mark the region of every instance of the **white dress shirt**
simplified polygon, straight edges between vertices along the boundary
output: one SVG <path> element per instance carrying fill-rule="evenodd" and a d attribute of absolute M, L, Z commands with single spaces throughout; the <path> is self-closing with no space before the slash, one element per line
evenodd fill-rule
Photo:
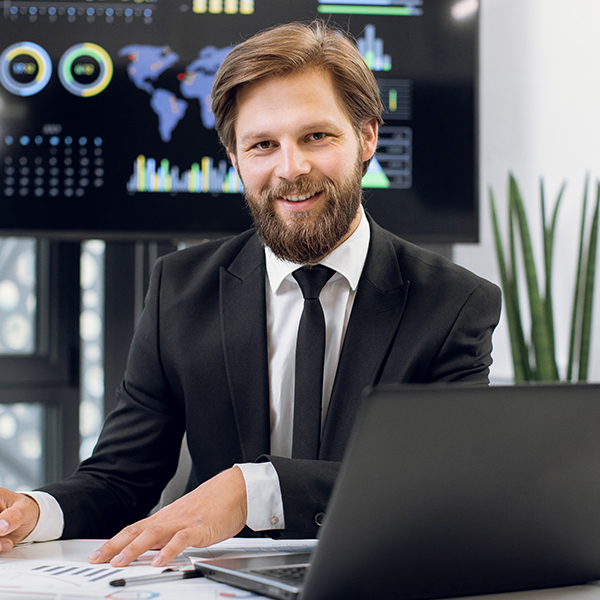
<path fill-rule="evenodd" d="M 267 247 L 266 252 L 267 283 L 266 288 L 271 430 L 271 454 L 291 458 L 293 429 L 296 339 L 304 302 L 300 287 L 291 274 L 303 265 L 279 260 Z M 322 412 L 322 425 L 327 411 L 343 342 L 359 281 L 366 259 L 370 238 L 370 228 L 361 207 L 361 219 L 357 228 L 347 240 L 320 262 L 336 272 L 325 285 L 319 297 L 325 317 L 326 333 Z M 281 529 L 285 526 L 281 494 L 277 473 L 271 463 L 238 464 L 242 470 L 246 483 L 248 502 L 247 525 L 254 530 Z"/>
<path fill-rule="evenodd" d="M 266 247 L 266 284 L 268 352 L 270 391 L 271 454 L 291 458 L 294 402 L 295 351 L 297 332 L 304 301 L 299 286 L 291 274 L 302 265 L 280 260 Z M 359 281 L 366 259 L 370 238 L 370 227 L 361 207 L 361 219 L 357 228 L 347 240 L 320 262 L 336 272 L 324 287 L 320 295 L 326 326 L 326 341 L 323 388 L 322 423 L 326 414 L 344 338 Z M 247 525 L 254 530 L 282 529 L 285 525 L 281 492 L 276 471 L 270 462 L 237 464 L 244 476 L 247 490 Z M 41 492 L 26 492 L 40 504 L 40 516 L 37 526 L 24 541 L 43 541 L 60 538 L 63 528 L 63 514 L 59 504 L 51 495 Z"/>

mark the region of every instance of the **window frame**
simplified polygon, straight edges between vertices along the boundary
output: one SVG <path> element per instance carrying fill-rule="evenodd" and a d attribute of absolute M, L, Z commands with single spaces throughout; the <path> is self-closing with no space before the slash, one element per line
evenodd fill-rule
<path fill-rule="evenodd" d="M 36 252 L 36 318 L 35 351 L 30 355 L 0 355 L 0 404 L 37 404 L 42 406 L 42 481 L 47 482 L 69 476 L 78 465 L 79 441 L 79 377 L 80 243 L 73 241 L 55 241 L 38 238 Z"/>

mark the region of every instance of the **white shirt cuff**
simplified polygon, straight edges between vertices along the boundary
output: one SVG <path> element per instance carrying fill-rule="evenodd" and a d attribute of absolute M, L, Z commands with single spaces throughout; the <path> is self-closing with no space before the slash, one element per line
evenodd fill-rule
<path fill-rule="evenodd" d="M 20 543 L 31 542 L 38 542 L 55 540 L 60 538 L 62 534 L 64 526 L 64 516 L 61 507 L 55 498 L 49 494 L 44 492 L 28 491 L 21 491 L 20 493 L 27 495 L 36 501 L 40 509 L 40 513 L 38 521 L 34 530 Z"/>
<path fill-rule="evenodd" d="M 278 476 L 275 468 L 269 461 L 260 463 L 251 463 L 235 464 L 242 472 L 245 482 L 247 494 L 247 515 L 246 526 L 255 531 L 276 530 L 285 528 L 282 496 Z"/>

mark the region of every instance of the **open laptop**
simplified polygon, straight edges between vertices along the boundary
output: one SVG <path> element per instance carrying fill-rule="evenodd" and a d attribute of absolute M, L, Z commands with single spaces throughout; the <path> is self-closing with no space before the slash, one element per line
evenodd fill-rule
<path fill-rule="evenodd" d="M 281 563 L 273 565 L 223 559 L 194 564 L 209 578 L 276 598 L 299 598 L 312 600 L 366 598 L 427 599 L 570 585 L 600 579 L 600 385 L 536 385 L 481 388 L 426 386 L 379 387 L 368 393 L 355 426 L 321 531 L 320 540 L 312 556 L 280 556 L 261 560 Z M 308 569 L 303 584 L 280 582 L 269 575 L 273 568 L 288 571 L 293 561 Z"/>

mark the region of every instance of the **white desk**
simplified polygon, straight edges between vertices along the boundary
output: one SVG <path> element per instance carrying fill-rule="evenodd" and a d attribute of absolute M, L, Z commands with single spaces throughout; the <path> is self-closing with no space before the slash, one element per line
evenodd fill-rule
<path fill-rule="evenodd" d="M 264 598 L 259 596 L 200 578 L 175 582 L 165 582 L 118 588 L 108 586 L 108 581 L 115 578 L 140 575 L 159 571 L 148 566 L 154 553 L 148 553 L 135 565 L 127 568 L 124 572 L 106 565 L 99 565 L 96 575 L 105 576 L 99 581 L 82 583 L 82 577 L 71 577 L 45 573 L 52 566 L 69 568 L 76 561 L 78 570 L 88 565 L 86 557 L 103 542 L 98 540 L 68 540 L 22 546 L 0 556 L 0 600 L 92 600 L 104 598 L 114 600 L 221 600 L 227 598 Z M 586 585 L 564 588 L 488 596 L 487 600 L 600 600 L 600 585 Z M 296 549 L 304 543 L 250 539 L 243 540 L 235 539 L 212 547 L 206 551 L 191 549 L 178 559 L 177 566 L 189 564 L 188 553 L 213 554 L 262 548 L 278 548 L 293 543 Z M 42 570 L 32 574 L 32 566 L 42 565 Z M 28 585 L 21 585 L 25 577 Z"/>
<path fill-rule="evenodd" d="M 263 598 L 253 594 L 201 578 L 121 587 L 110 587 L 109 580 L 158 573 L 162 570 L 151 567 L 150 562 L 156 552 L 149 552 L 133 565 L 122 570 L 106 565 L 99 565 L 84 573 L 83 569 L 92 566 L 87 563 L 87 557 L 102 544 L 102 540 L 67 540 L 19 546 L 9 552 L 0 555 L 0 600 L 90 600 L 104 598 L 115 600 L 151 599 L 156 600 L 220 600 L 226 598 Z M 224 554 L 254 551 L 269 551 L 304 550 L 315 542 L 311 541 L 276 541 L 265 539 L 233 539 L 205 550 L 190 548 L 171 565 L 178 567 L 192 565 L 188 555 L 194 555 L 209 558 Z"/>

